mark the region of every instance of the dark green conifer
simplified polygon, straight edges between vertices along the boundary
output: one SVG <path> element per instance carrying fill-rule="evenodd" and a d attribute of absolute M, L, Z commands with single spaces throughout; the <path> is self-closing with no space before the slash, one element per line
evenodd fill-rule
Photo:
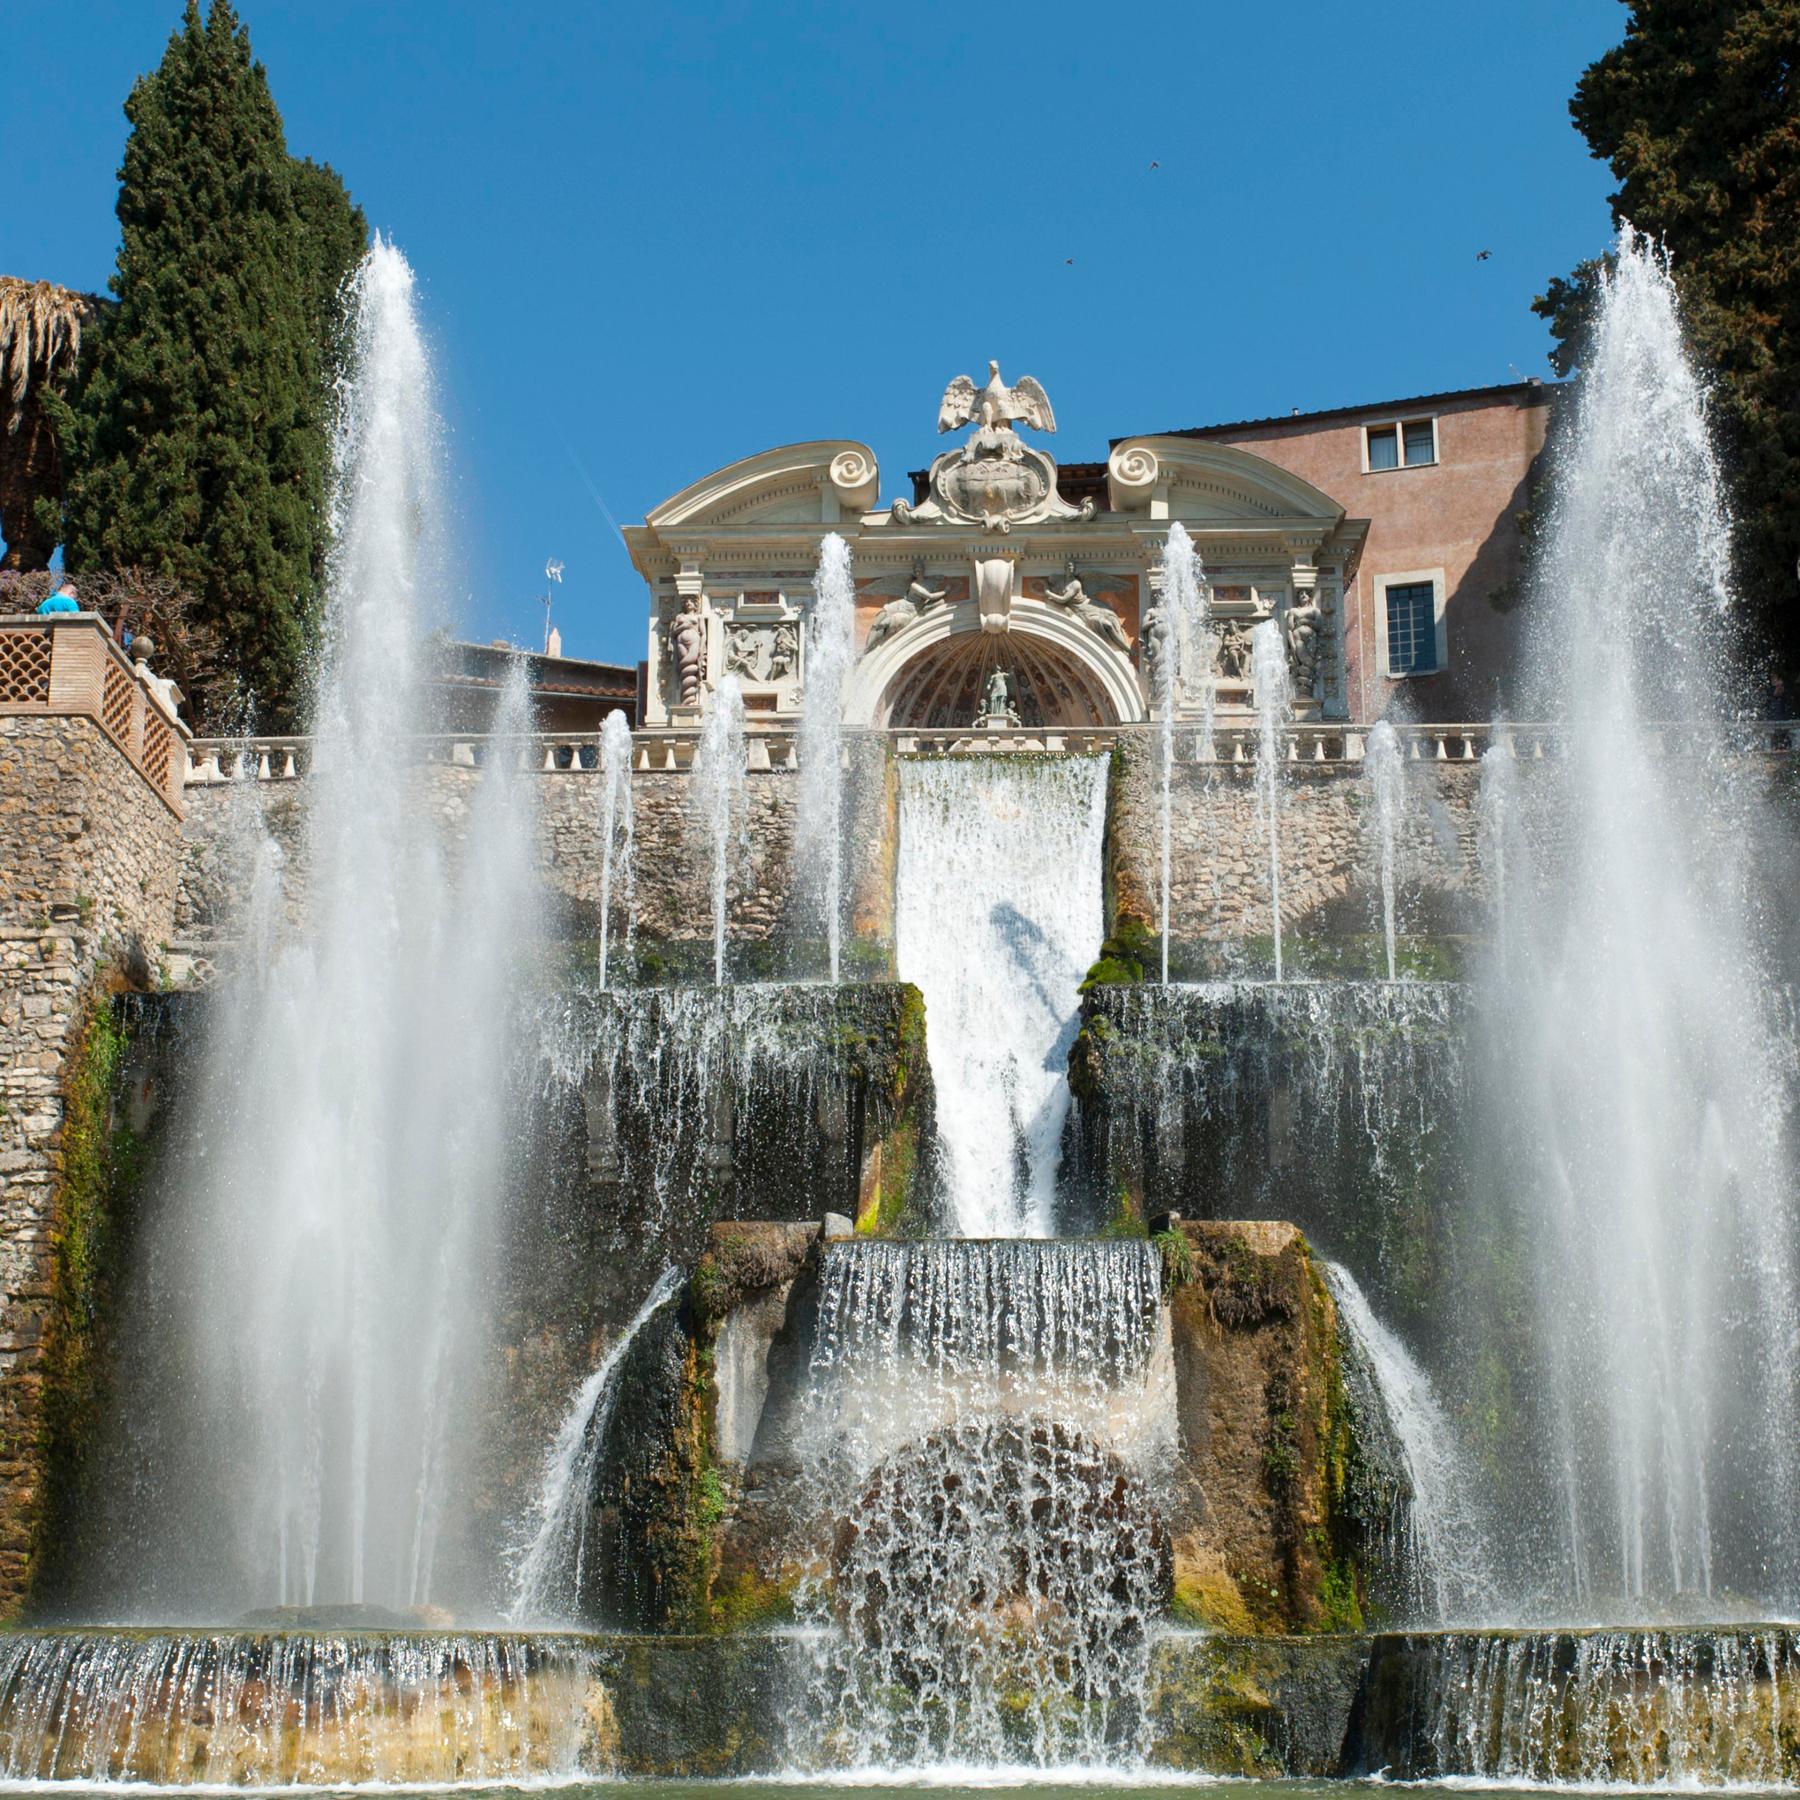
<path fill-rule="evenodd" d="M 141 568 L 178 583 L 191 597 L 200 622 L 215 632 L 266 726 L 290 723 L 301 700 L 316 623 L 325 540 L 336 291 L 364 245 L 364 220 L 331 170 L 288 156 L 279 112 L 230 0 L 214 0 L 207 19 L 191 0 L 158 69 L 137 82 L 124 109 L 131 124 L 117 208 L 123 239 L 111 287 L 119 306 L 105 318 L 65 424 L 72 456 L 64 557 L 72 571 Z"/>

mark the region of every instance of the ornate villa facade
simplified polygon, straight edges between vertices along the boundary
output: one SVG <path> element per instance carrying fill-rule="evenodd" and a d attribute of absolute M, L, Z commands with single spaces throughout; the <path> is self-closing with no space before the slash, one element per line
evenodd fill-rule
<path fill-rule="evenodd" d="M 835 531 L 852 547 L 857 603 L 857 660 L 846 698 L 850 724 L 904 730 L 972 727 L 995 669 L 1005 672 L 1022 726 L 1103 728 L 1157 717 L 1159 647 L 1181 642 L 1172 689 L 1179 719 L 1248 717 L 1255 704 L 1248 633 L 1266 619 L 1280 622 L 1297 721 L 1347 721 L 1378 717 L 1403 685 L 1414 688 L 1414 717 L 1487 718 L 1512 645 L 1504 603 L 1518 570 L 1517 522 L 1553 392 L 1534 382 L 1365 408 L 1117 439 L 1106 462 L 1057 465 L 1038 439 L 1056 429 L 1047 396 L 1029 376 L 1009 388 L 992 363 L 985 387 L 961 375 L 944 394 L 939 430 L 967 433 L 912 481 L 912 498 L 881 503 L 876 456 L 866 444 L 834 439 L 763 451 L 694 482 L 624 534 L 651 599 L 641 725 L 691 728 L 724 675 L 740 680 L 750 721 L 783 726 L 799 717 L 806 677 L 808 604 L 822 538 Z M 1195 543 L 1209 590 L 1210 633 L 1190 643 L 1162 626 L 1163 546 L 1177 521 Z"/>

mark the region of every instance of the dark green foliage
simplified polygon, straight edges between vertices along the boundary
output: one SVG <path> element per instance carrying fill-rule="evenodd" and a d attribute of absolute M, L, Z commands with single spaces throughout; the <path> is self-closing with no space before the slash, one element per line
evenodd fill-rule
<path fill-rule="evenodd" d="M 363 246 L 366 224 L 332 171 L 290 158 L 268 81 L 228 0 L 215 0 L 206 22 L 192 0 L 158 68 L 137 82 L 125 107 L 130 124 L 117 207 L 123 235 L 112 289 L 119 303 L 103 317 L 75 399 L 60 415 L 73 469 L 67 500 L 65 559 L 74 572 L 135 567 L 177 583 L 192 596 L 197 618 L 218 635 L 265 728 L 293 723 L 316 627 L 326 537 L 336 293 Z"/>
<path fill-rule="evenodd" d="M 1614 213 L 1667 245 L 1693 350 L 1715 378 L 1715 403 L 1738 522 L 1738 581 L 1779 662 L 1792 667 L 1800 641 L 1794 608 L 1796 555 L 1800 553 L 1800 119 L 1800 0 L 1630 0 L 1625 40 L 1584 72 L 1570 106 L 1575 123 L 1621 184 L 1612 199 Z M 1550 321 L 1557 343 L 1551 362 L 1565 375 L 1580 366 L 1602 264 L 1591 261 L 1551 283 L 1533 309 Z"/>

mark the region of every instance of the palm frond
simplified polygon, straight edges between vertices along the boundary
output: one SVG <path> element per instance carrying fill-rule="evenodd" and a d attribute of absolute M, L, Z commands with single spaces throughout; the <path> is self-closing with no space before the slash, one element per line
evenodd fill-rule
<path fill-rule="evenodd" d="M 0 393 L 9 405 L 5 428 L 8 434 L 19 430 L 31 392 L 57 382 L 73 372 L 80 353 L 82 330 L 93 320 L 99 304 L 95 297 L 48 282 L 0 276 Z"/>

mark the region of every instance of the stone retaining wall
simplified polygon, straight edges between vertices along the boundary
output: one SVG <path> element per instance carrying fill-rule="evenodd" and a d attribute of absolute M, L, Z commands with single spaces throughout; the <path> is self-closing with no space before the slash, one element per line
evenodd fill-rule
<path fill-rule="evenodd" d="M 170 937 L 181 843 L 179 821 L 96 722 L 83 717 L 0 716 L 0 1614 L 16 1609 L 28 1586 L 33 1531 L 46 1465 L 42 1407 L 45 1351 L 55 1329 L 59 1190 L 64 1164 L 65 1089 L 95 990 L 113 979 L 153 981 Z"/>
<path fill-rule="evenodd" d="M 245 884 L 248 845 L 258 819 L 283 850 L 290 904 L 304 906 L 307 854 L 304 836 L 306 778 L 244 786 L 229 784 L 189 789 L 174 932 L 185 947 L 229 943 L 236 936 L 234 910 Z M 638 934 L 656 944 L 701 944 L 713 936 L 709 848 L 692 814 L 688 773 L 657 770 L 634 773 L 635 921 Z M 734 873 L 729 892 L 729 934 L 736 944 L 761 944 L 775 937 L 822 938 L 804 895 L 796 893 L 792 863 L 799 776 L 788 769 L 746 774 L 748 861 Z M 544 874 L 558 934 L 576 940 L 597 934 L 603 875 L 600 774 L 580 768 L 542 772 L 532 777 Z M 891 939 L 894 800 L 888 760 L 879 754 L 861 757 L 847 805 L 845 886 L 851 931 L 880 947 Z M 436 763 L 411 772 L 423 808 L 436 817 L 452 850 L 463 840 L 480 771 Z M 622 934 L 627 919 L 615 885 L 614 933 Z"/>

